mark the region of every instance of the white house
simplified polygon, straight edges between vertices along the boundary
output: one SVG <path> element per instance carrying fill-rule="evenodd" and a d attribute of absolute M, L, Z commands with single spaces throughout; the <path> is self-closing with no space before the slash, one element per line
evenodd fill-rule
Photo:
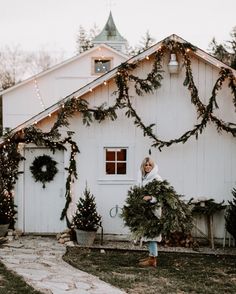
<path fill-rule="evenodd" d="M 101 32 L 93 41 L 94 47 L 84 52 L 30 78 L 16 85 L 1 92 L 2 100 L 2 104 L 3 130 L 6 131 L 12 129 L 38 113 L 43 111 L 63 98 L 87 84 L 101 75 L 125 61 L 128 57 L 125 53 L 125 48 L 127 41 L 121 36 L 116 27 L 111 12 L 105 26 Z"/>
<path fill-rule="evenodd" d="M 64 98 L 60 100 L 32 118 L 16 127 L 11 134 L 18 134 L 23 137 L 27 127 L 33 125 L 45 132 L 49 132 L 53 125 L 58 119 L 58 115 L 65 107 L 69 112 L 77 102 L 84 101 L 88 103 L 86 112 L 80 105 L 80 110 L 67 115 L 69 126 L 60 126 L 59 131 L 63 138 L 67 136 L 67 131 L 74 131 L 73 139 L 81 151 L 76 156 L 78 179 L 72 182 L 70 190 L 73 199 L 67 212 L 69 220 L 75 209 L 76 200 L 83 194 L 86 184 L 95 197 L 101 217 L 105 235 L 126 236 L 128 229 L 124 227 L 119 214 L 127 196 L 128 189 L 136 183 L 136 176 L 142 159 L 150 153 L 158 163 L 160 175 L 169 181 L 178 193 L 184 195 L 185 199 L 206 197 L 208 199 L 212 198 L 217 202 L 232 200 L 231 190 L 236 185 L 236 159 L 234 155 L 236 144 L 234 126 L 228 123 L 236 123 L 235 109 L 232 101 L 235 100 L 231 86 L 236 84 L 236 72 L 198 48 L 194 47 L 183 39 L 175 35 L 171 35 L 123 64 L 113 69 Z M 53 233 L 61 231 L 67 225 L 60 220 L 60 215 L 65 203 L 65 188 L 67 173 L 64 168 L 69 166 L 70 158 L 70 149 L 57 151 L 53 154 L 46 146 L 36 146 L 23 140 L 19 147 L 25 159 L 20 165 L 20 174 L 15 190 L 16 203 L 18 207 L 18 216 L 17 227 L 27 233 Z M 48 153 L 58 164 L 59 171 L 52 182 L 47 183 L 45 189 L 32 176 L 30 168 L 36 157 Z M 214 234 L 216 238 L 224 238 L 224 218 L 222 212 L 214 220 Z M 96 114 L 91 126 L 86 126 L 83 122 L 85 113 Z M 112 120 L 105 116 L 112 108 L 116 113 L 118 118 Z M 143 96 L 138 92 L 143 89 Z M 207 229 L 201 223 L 203 230 Z"/>

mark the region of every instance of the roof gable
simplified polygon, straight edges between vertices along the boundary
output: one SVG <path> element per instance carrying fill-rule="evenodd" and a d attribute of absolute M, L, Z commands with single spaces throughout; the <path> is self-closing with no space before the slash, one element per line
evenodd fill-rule
<path fill-rule="evenodd" d="M 62 99 L 57 103 L 48 108 L 44 111 L 33 117 L 27 121 L 23 124 L 14 129 L 12 132 L 16 132 L 20 130 L 25 127 L 29 126 L 37 122 L 41 121 L 60 109 L 62 104 L 73 97 L 79 98 L 84 95 L 90 92 L 95 88 L 101 85 L 111 79 L 115 77 L 120 67 L 120 65 L 107 73 L 94 80 L 90 83 L 79 89 L 79 90 L 72 93 L 66 97 Z M 167 40 L 175 42 L 184 43 L 188 43 L 183 39 L 174 34 L 157 43 L 151 47 L 139 54 L 129 59 L 126 63 L 130 65 L 138 63 L 145 59 L 148 59 L 149 56 L 158 51 L 161 47 Z M 190 52 L 194 55 L 202 59 L 206 62 L 218 68 L 224 67 L 230 69 L 236 78 L 236 71 L 231 68 L 210 55 L 202 50 L 198 48 L 195 49 L 197 50 Z"/>
<path fill-rule="evenodd" d="M 33 76 L 32 76 L 25 80 L 21 82 L 20 82 L 13 86 L 7 89 L 0 92 L 0 95 L 3 95 L 16 89 L 19 87 L 20 87 L 41 77 L 45 76 L 50 73 L 67 65 L 73 62 L 83 58 L 88 55 L 96 51 L 98 47 L 101 48 L 101 47 L 105 48 L 113 53 L 118 55 L 126 59 L 128 59 L 128 56 L 121 52 L 116 50 L 105 44 L 101 44 L 96 46 L 95 46 L 84 52 L 74 56 L 56 65 L 52 66 L 52 67 L 37 74 Z"/>

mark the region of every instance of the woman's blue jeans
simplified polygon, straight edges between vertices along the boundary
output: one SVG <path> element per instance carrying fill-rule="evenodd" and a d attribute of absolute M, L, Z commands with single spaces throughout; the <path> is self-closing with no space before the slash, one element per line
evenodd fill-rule
<path fill-rule="evenodd" d="M 154 257 L 158 256 L 158 249 L 157 242 L 155 241 L 149 241 L 148 244 L 149 255 L 152 256 L 156 256 Z"/>

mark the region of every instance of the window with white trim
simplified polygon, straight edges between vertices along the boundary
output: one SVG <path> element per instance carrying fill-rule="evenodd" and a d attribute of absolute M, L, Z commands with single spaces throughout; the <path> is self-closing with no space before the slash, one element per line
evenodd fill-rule
<path fill-rule="evenodd" d="M 111 147 L 113 148 L 104 148 L 105 152 L 105 171 L 106 175 L 126 175 L 127 173 L 127 148 L 115 148 Z"/>
<path fill-rule="evenodd" d="M 94 73 L 96 74 L 100 74 L 108 72 L 111 68 L 111 60 L 109 59 L 95 59 L 94 62 Z"/>

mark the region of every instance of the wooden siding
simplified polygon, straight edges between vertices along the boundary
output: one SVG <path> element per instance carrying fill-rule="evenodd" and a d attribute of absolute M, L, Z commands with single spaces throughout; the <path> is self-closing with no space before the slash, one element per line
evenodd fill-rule
<path fill-rule="evenodd" d="M 118 110 L 118 120 L 114 121 L 107 120 L 100 123 L 95 122 L 89 127 L 82 125 L 82 117 L 78 114 L 70 119 L 70 130 L 75 131 L 74 139 L 77 143 L 81 152 L 78 156 L 78 179 L 73 188 L 73 203 L 70 210 L 70 217 L 73 213 L 76 201 L 82 194 L 87 183 L 89 188 L 96 198 L 99 211 L 102 215 L 105 234 L 125 234 L 129 231 L 124 227 L 118 213 L 113 216 L 113 212 L 118 211 L 124 204 L 127 194 L 127 190 L 136 183 L 136 178 L 140 163 L 144 156 L 147 156 L 150 148 L 153 158 L 158 162 L 160 175 L 171 183 L 179 194 L 183 194 L 186 199 L 202 197 L 213 198 L 216 202 L 232 200 L 231 189 L 235 186 L 236 172 L 236 161 L 235 156 L 236 140 L 229 134 L 223 133 L 219 135 L 214 124 L 208 125 L 198 139 L 194 137 L 184 144 L 176 144 L 162 150 L 151 148 L 152 141 L 149 137 L 144 137 L 142 131 L 134 126 L 132 118 L 127 118 L 124 110 Z M 195 107 L 191 102 L 190 92 L 183 85 L 185 74 L 184 68 L 176 75 L 169 75 L 166 66 L 168 59 L 162 61 L 164 69 L 162 87 L 151 94 L 138 97 L 130 85 L 130 94 L 133 105 L 145 124 L 155 123 L 154 132 L 160 139 L 167 140 L 179 137 L 185 132 L 193 128 L 198 121 Z M 218 76 L 218 69 L 199 59 L 192 57 L 192 63 L 194 80 L 199 91 L 199 96 L 203 103 L 208 103 L 212 89 Z M 103 169 L 104 160 L 103 147 L 128 147 L 128 162 L 129 170 L 126 176 L 109 177 L 104 174 Z M 114 79 L 106 85 L 102 85 L 83 97 L 88 100 L 91 106 L 98 106 L 105 102 L 109 105 L 113 105 L 115 97 L 113 94 L 116 89 Z M 227 121 L 236 122 L 235 112 L 233 107 L 231 94 L 226 83 L 216 99 L 220 107 L 215 113 L 219 117 Z M 222 214 L 215 221 L 215 236 L 223 238 L 224 234 L 224 220 Z M 136 74 L 144 76 L 151 66 L 150 61 L 144 60 L 136 70 Z M 201 228 L 205 231 L 204 224 L 200 224 Z M 61 132 L 67 132 L 67 128 Z"/>

